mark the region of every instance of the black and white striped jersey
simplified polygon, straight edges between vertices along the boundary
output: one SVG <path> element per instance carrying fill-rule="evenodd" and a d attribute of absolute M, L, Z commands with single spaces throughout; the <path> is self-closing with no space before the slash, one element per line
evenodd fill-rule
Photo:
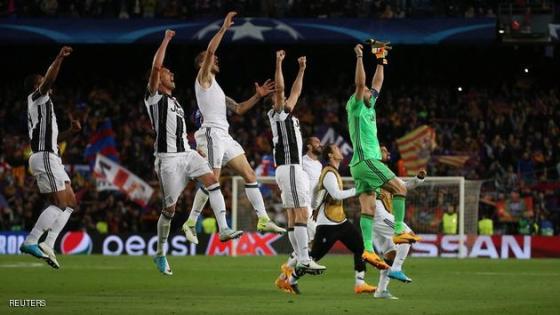
<path fill-rule="evenodd" d="M 51 152 L 58 155 L 58 145 L 57 141 L 58 133 L 58 127 L 53 104 L 49 94 L 43 95 L 40 94 L 39 89 L 27 96 L 28 110 L 28 131 L 31 142 L 31 148 L 33 153 L 43 151 Z"/>
<path fill-rule="evenodd" d="M 274 157 L 275 163 L 277 166 L 289 164 L 301 164 L 302 154 L 302 139 L 299 121 L 292 113 L 285 110 L 281 112 L 277 112 L 272 109 L 268 113 L 273 135 Z"/>
<path fill-rule="evenodd" d="M 152 126 L 156 133 L 156 140 L 154 144 L 155 153 L 173 153 L 186 152 L 186 149 L 189 149 L 187 137 L 186 126 L 184 116 L 184 112 L 181 106 L 173 96 L 162 94 L 159 91 L 152 95 L 147 91 L 144 100 Z"/>

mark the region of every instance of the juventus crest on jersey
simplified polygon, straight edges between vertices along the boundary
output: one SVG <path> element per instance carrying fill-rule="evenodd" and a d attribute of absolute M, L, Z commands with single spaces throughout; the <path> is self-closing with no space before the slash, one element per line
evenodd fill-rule
<path fill-rule="evenodd" d="M 174 97 L 165 94 L 161 94 L 159 91 L 152 95 L 147 91 L 144 100 L 150 119 L 152 126 L 156 133 L 156 140 L 154 144 L 155 153 L 174 153 L 185 152 L 189 148 L 186 133 L 186 126 L 184 118 L 184 112 L 181 106 Z"/>
<path fill-rule="evenodd" d="M 302 154 L 302 139 L 299 121 L 292 113 L 285 110 L 281 112 L 277 112 L 272 108 L 268 113 L 269 118 L 273 135 L 274 155 L 275 163 L 277 166 L 289 164 L 301 164 Z"/>
<path fill-rule="evenodd" d="M 31 142 L 31 148 L 33 152 L 47 151 L 58 155 L 58 147 L 57 143 L 58 131 L 58 127 L 53 104 L 49 94 L 43 95 L 40 94 L 39 90 L 37 90 L 30 94 L 27 99 L 28 105 L 28 131 Z"/>

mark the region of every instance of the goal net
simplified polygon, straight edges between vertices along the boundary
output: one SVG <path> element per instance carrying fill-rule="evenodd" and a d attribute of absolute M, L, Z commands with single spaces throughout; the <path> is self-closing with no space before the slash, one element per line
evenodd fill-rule
<path fill-rule="evenodd" d="M 432 235 L 444 234 L 443 223 L 443 217 L 445 213 L 456 213 L 457 223 L 456 232 L 447 234 L 456 234 L 457 253 L 448 255 L 452 256 L 465 257 L 469 248 L 468 236 L 476 235 L 478 228 L 478 205 L 481 185 L 481 181 L 469 181 L 461 177 L 427 177 L 423 184 L 408 192 L 406 203 L 406 210 L 405 221 L 417 234 Z M 237 176 L 232 178 L 231 186 L 232 216 L 232 227 L 247 231 L 254 231 L 258 220 L 254 211 L 245 194 L 243 178 Z M 272 220 L 282 226 L 286 226 L 287 218 L 282 206 L 279 189 L 273 177 L 259 177 L 258 179 L 268 213 Z M 348 219 L 355 224 L 359 224 L 360 208 L 358 198 L 350 198 L 345 201 L 345 209 Z M 351 177 L 343 177 L 344 189 L 355 187 Z M 410 178 L 402 178 L 406 181 Z"/>

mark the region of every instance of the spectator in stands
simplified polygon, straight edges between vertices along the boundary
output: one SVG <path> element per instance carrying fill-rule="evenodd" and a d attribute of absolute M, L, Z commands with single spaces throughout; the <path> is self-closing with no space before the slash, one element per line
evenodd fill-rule
<path fill-rule="evenodd" d="M 547 236 L 553 236 L 554 234 L 554 226 L 553 222 L 549 219 L 546 213 L 542 213 L 541 216 L 539 223 L 539 229 L 540 235 Z"/>
<path fill-rule="evenodd" d="M 511 191 L 510 197 L 507 201 L 506 206 L 506 211 L 508 211 L 509 215 L 515 220 L 521 218 L 527 209 L 525 202 L 520 196 L 520 193 L 516 191 L 512 192 Z"/>
<path fill-rule="evenodd" d="M 444 214 L 443 213 L 442 224 L 442 228 L 443 234 L 457 234 L 458 219 L 457 214 L 455 210 L 455 207 L 451 205 L 448 205 Z"/>
<path fill-rule="evenodd" d="M 534 170 L 534 163 L 530 157 L 529 152 L 525 151 L 520 159 L 518 160 L 517 165 L 517 170 L 519 175 L 523 180 L 529 182 L 527 183 L 532 183 L 534 180 L 535 175 Z"/>
<path fill-rule="evenodd" d="M 386 4 L 384 9 L 383 12 L 380 17 L 383 19 L 392 19 L 396 16 L 395 15 L 392 9 L 391 5 L 387 4 Z"/>
<path fill-rule="evenodd" d="M 488 235 L 490 236 L 494 234 L 493 221 L 489 217 L 485 216 L 484 215 L 480 221 L 479 219 L 478 225 L 478 229 L 479 235 Z"/>

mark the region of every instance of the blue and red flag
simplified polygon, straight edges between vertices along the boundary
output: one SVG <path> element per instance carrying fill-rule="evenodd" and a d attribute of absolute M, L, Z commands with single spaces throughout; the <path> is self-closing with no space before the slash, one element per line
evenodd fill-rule
<path fill-rule="evenodd" d="M 97 153 L 99 153 L 114 161 L 118 163 L 119 161 L 119 156 L 117 151 L 117 147 L 115 138 L 115 134 L 112 128 L 112 124 L 110 119 L 106 119 L 98 125 L 96 130 L 91 136 L 88 144 L 84 151 L 84 155 L 89 164 L 91 169 L 93 170 L 95 163 Z"/>

